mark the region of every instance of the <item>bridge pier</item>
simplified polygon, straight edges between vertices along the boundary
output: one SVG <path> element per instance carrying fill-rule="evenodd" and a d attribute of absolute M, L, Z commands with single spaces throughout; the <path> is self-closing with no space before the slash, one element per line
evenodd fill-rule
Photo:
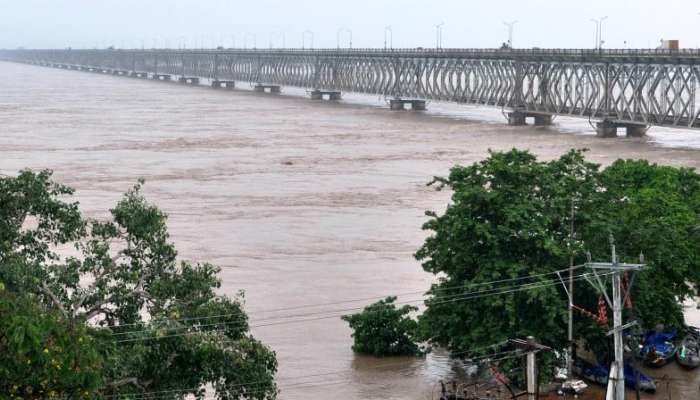
<path fill-rule="evenodd" d="M 339 91 L 324 91 L 316 89 L 310 92 L 310 96 L 311 100 L 322 100 L 324 96 L 328 96 L 328 100 L 331 101 L 337 101 L 341 99 L 341 92 Z"/>
<path fill-rule="evenodd" d="M 178 82 L 182 84 L 197 85 L 200 83 L 200 78 L 198 77 L 189 77 L 183 76 L 178 79 Z"/>
<path fill-rule="evenodd" d="M 152 77 L 153 80 L 160 81 L 170 81 L 172 80 L 172 76 L 169 74 L 153 74 Z"/>
<path fill-rule="evenodd" d="M 213 80 L 212 83 L 212 88 L 222 89 L 223 88 L 231 90 L 235 88 L 235 81 L 229 80 Z"/>
<path fill-rule="evenodd" d="M 282 93 L 281 92 L 281 87 L 278 85 L 270 85 L 256 84 L 258 85 L 254 86 L 254 91 L 256 92 L 263 93 L 267 90 L 269 90 L 269 93 L 276 94 Z"/>
<path fill-rule="evenodd" d="M 393 98 L 395 99 L 390 99 L 389 103 L 391 111 L 397 111 L 404 110 L 406 104 L 410 104 L 412 111 L 426 111 L 426 101 L 418 99 L 409 99 Z"/>
<path fill-rule="evenodd" d="M 533 118 L 535 126 L 548 126 L 552 124 L 552 115 L 546 114 L 541 114 L 529 113 L 521 111 L 513 111 L 507 114 L 508 120 L 508 125 L 515 126 L 522 126 L 527 125 L 527 118 Z"/>
<path fill-rule="evenodd" d="M 130 77 L 142 79 L 146 79 L 148 78 L 148 74 L 147 72 L 131 71 L 129 74 Z"/>
<path fill-rule="evenodd" d="M 596 123 L 596 136 L 603 138 L 614 138 L 618 136 L 618 128 L 626 128 L 626 137 L 643 137 L 646 133 L 647 128 L 646 125 L 625 123 L 619 123 L 609 120 L 604 120 Z"/>
<path fill-rule="evenodd" d="M 113 70 L 112 73 L 113 75 L 122 76 L 127 76 L 130 74 L 126 71 L 122 70 Z"/>

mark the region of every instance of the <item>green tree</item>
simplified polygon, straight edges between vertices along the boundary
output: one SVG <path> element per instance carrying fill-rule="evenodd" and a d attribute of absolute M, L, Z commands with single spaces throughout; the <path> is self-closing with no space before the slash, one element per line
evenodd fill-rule
<path fill-rule="evenodd" d="M 395 304 L 396 297 L 388 297 L 364 308 L 361 313 L 343 316 L 342 319 L 348 323 L 353 332 L 354 343 L 352 347 L 355 352 L 377 356 L 419 355 L 421 351 L 415 341 L 417 322 L 409 317 L 411 313 L 417 311 L 417 307 L 407 305 L 397 308 Z"/>
<path fill-rule="evenodd" d="M 232 298 L 215 294 L 220 285 L 219 268 L 209 264 L 195 264 L 177 260 L 177 253 L 169 238 L 165 214 L 142 197 L 140 183 L 126 193 L 111 212 L 111 220 L 101 221 L 83 218 L 76 203 L 66 201 L 73 192 L 70 188 L 53 182 L 49 171 L 37 173 L 23 171 L 15 178 L 0 178 L 0 277 L 9 291 L 32 294 L 46 308 L 57 313 L 72 326 L 90 326 L 106 356 L 103 378 L 105 395 L 136 396 L 157 392 L 165 398 L 179 399 L 188 394 L 203 396 L 206 385 L 212 385 L 221 399 L 258 399 L 275 398 L 277 390 L 273 380 L 277 365 L 275 354 L 250 334 L 242 295 Z"/>
<path fill-rule="evenodd" d="M 4 289 L 4 284 L 0 284 L 0 353 L 0 393 L 11 399 L 93 399 L 99 396 L 102 385 L 103 355 L 97 351 L 96 340 L 85 326 L 80 325 L 76 326 L 71 325 L 56 312 L 48 311 L 28 297 L 17 296 Z"/>
<path fill-rule="evenodd" d="M 572 255 L 576 264 L 585 262 L 587 251 L 597 260 L 610 260 L 609 236 L 614 236 L 622 261 L 637 261 L 641 252 L 645 253 L 648 266 L 636 279 L 632 297 L 639 320 L 646 328 L 662 322 L 669 326 L 681 326 L 683 322 L 680 300 L 695 294 L 699 278 L 700 248 L 698 244 L 700 205 L 700 177 L 691 170 L 657 166 L 643 161 L 618 161 L 606 169 L 585 160 L 581 151 L 572 151 L 555 160 L 543 162 L 527 151 L 512 150 L 504 153 L 492 152 L 486 160 L 469 166 L 455 166 L 447 178 L 436 178 L 434 182 L 453 191 L 451 203 L 443 214 L 427 212 L 430 219 L 423 227 L 432 233 L 415 255 L 425 270 L 439 277 L 428 293 L 427 308 L 419 320 L 422 336 L 455 351 L 468 351 L 515 337 L 533 336 L 560 351 L 566 347 L 566 296 L 552 272 L 566 268 Z M 603 329 L 586 317 L 576 317 L 576 331 L 602 349 Z M 594 311 L 599 295 L 583 281 L 576 292 L 575 303 Z M 509 279 L 516 279 L 510 285 L 485 283 Z M 577 231 L 571 241 L 569 227 L 573 223 Z M 489 293 L 484 296 L 473 296 L 474 292 Z"/>

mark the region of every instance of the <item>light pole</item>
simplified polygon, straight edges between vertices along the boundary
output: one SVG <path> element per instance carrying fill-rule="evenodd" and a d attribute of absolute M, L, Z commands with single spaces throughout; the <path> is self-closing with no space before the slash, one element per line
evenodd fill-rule
<path fill-rule="evenodd" d="M 435 25 L 436 31 L 436 48 L 438 49 L 442 48 L 442 27 L 444 26 L 444 22 L 440 22 L 442 23 Z"/>
<path fill-rule="evenodd" d="M 349 48 L 352 49 L 352 30 L 351 30 L 347 28 L 340 28 L 337 33 L 337 46 L 339 50 L 340 48 L 340 43 L 341 33 L 347 32 L 349 35 Z"/>
<path fill-rule="evenodd" d="M 281 48 L 285 48 L 286 46 L 286 35 L 284 31 L 278 31 L 280 32 L 276 32 L 270 33 L 269 38 L 269 48 L 272 49 L 273 47 L 273 38 L 275 38 L 279 36 L 282 38 L 282 44 Z"/>
<path fill-rule="evenodd" d="M 513 47 L 513 35 L 514 25 L 519 21 L 512 21 L 510 22 L 503 22 L 508 28 L 508 46 L 511 50 Z"/>
<path fill-rule="evenodd" d="M 384 29 L 384 48 L 386 51 L 387 47 L 387 33 L 389 33 L 389 48 L 393 50 L 393 31 L 391 26 L 386 26 Z"/>
<path fill-rule="evenodd" d="M 236 46 L 235 35 L 231 35 L 231 48 L 234 49 L 235 49 Z"/>
<path fill-rule="evenodd" d="M 314 39 L 314 34 L 311 30 L 307 30 L 302 33 L 302 49 L 305 49 L 305 40 L 307 35 L 311 36 L 310 37 L 310 44 L 309 48 L 312 49 L 313 49 L 314 43 L 313 45 Z"/>
<path fill-rule="evenodd" d="M 598 19 L 593 18 L 590 20 L 596 24 L 595 43 L 595 48 L 599 50 L 602 49 L 602 43 L 603 45 L 604 41 L 602 38 L 602 32 L 603 22 L 609 17 L 605 16 Z"/>

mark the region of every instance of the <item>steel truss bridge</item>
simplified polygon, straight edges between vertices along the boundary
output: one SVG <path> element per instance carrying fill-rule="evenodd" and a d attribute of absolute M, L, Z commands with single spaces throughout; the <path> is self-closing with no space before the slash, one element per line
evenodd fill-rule
<path fill-rule="evenodd" d="M 433 100 L 498 107 L 529 115 L 561 115 L 581 117 L 619 124 L 695 128 L 700 128 L 700 101 L 696 98 L 700 79 L 700 50 L 552 50 L 440 49 L 350 49 L 301 50 L 284 49 L 258 50 L 226 49 L 218 50 L 0 50 L 0 60 L 71 67 L 92 68 L 236 81 L 334 91 L 382 95 L 388 98 Z"/>

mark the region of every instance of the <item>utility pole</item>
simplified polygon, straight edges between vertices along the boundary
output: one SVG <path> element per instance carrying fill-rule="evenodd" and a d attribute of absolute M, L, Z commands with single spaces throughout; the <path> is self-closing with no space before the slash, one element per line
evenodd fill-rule
<path fill-rule="evenodd" d="M 519 339 L 512 339 L 508 341 L 517 348 L 526 352 L 527 391 L 528 400 L 537 400 L 539 393 L 539 389 L 538 374 L 536 360 L 536 353 L 543 351 L 551 351 L 551 348 L 538 343 L 535 341 L 534 337 L 530 336 L 525 340 Z"/>
<path fill-rule="evenodd" d="M 567 379 L 573 379 L 573 359 L 574 355 L 573 350 L 574 345 L 573 340 L 573 310 L 574 288 L 573 282 L 574 260 L 574 251 L 573 247 L 574 235 L 574 227 L 575 209 L 574 200 L 572 197 L 571 203 L 570 241 L 569 247 L 570 255 L 570 265 L 569 270 L 568 295 L 569 299 L 568 320 L 568 338 L 569 344 L 567 358 Z"/>
<path fill-rule="evenodd" d="M 612 262 L 608 263 L 589 262 L 585 265 L 591 269 L 595 280 L 592 280 L 588 275 L 584 275 L 585 279 L 593 286 L 604 295 L 606 301 L 613 311 L 613 329 L 606 334 L 608 336 L 613 335 L 614 341 L 614 351 L 615 359 L 610 368 L 610 378 L 609 391 L 606 398 L 617 400 L 625 400 L 624 363 L 623 330 L 635 325 L 636 321 L 631 322 L 623 325 L 622 318 L 622 310 L 621 275 L 627 271 L 636 271 L 640 270 L 645 266 L 642 264 L 634 264 L 620 263 L 617 256 L 614 240 L 611 234 L 610 240 L 612 256 Z M 608 296 L 607 289 L 598 272 L 604 271 L 606 275 L 612 275 L 612 299 Z"/>

